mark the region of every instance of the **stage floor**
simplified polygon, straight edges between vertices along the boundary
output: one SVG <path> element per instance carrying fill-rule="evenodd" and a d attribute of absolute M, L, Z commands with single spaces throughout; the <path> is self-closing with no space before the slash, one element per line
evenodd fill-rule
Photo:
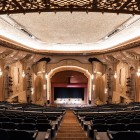
<path fill-rule="evenodd" d="M 86 107 L 90 105 L 86 104 L 55 104 L 55 106 L 60 107 Z"/>

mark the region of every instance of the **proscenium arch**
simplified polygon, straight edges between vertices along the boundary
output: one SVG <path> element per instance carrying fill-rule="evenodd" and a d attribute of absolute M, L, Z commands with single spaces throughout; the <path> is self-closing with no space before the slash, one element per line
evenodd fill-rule
<path fill-rule="evenodd" d="M 47 100 L 50 100 L 51 102 L 51 79 L 53 75 L 54 75 L 58 72 L 69 70 L 77 71 L 82 73 L 87 77 L 88 81 L 87 92 L 88 100 L 91 100 L 91 84 L 92 82 L 91 75 L 88 70 L 85 69 L 77 66 L 62 66 L 55 68 L 51 70 L 48 74 L 47 79 Z"/>

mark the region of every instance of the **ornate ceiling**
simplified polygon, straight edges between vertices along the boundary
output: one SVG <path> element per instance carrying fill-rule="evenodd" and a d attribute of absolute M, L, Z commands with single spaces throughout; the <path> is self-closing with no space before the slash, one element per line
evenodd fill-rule
<path fill-rule="evenodd" d="M 137 0 L 98 0 L 40 0 L 0 0 L 0 14 L 4 16 L 0 16 L 0 30 L 1 40 L 8 39 L 8 42 L 18 46 L 22 48 L 39 52 L 64 53 L 92 53 L 104 51 L 117 48 L 122 44 L 127 42 L 131 39 L 139 38 L 139 28 L 140 24 L 139 20 L 140 16 L 131 16 L 140 13 L 140 2 Z M 6 16 L 5 14 L 9 15 L 11 16 Z M 126 13 L 128 14 L 121 14 Z"/>
<path fill-rule="evenodd" d="M 52 13 L 41 13 L 40 15 L 37 13 L 33 13 L 22 15 L 24 14 L 16 14 L 10 15 L 10 18 L 14 19 L 17 23 L 41 41 L 45 44 L 87 44 L 92 43 L 92 44 L 97 42 L 113 31 L 115 29 L 128 20 L 131 19 L 131 15 L 124 15 L 122 14 L 118 16 L 117 14 L 106 14 L 102 15 L 102 13 L 88 13 L 90 14 L 82 13 L 73 13 L 65 12 L 63 13 L 56 13 L 58 14 Z"/>
<path fill-rule="evenodd" d="M 51 13 L 43 13 L 39 15 L 38 13 L 26 14 L 27 15 L 19 14 L 13 14 L 9 16 L 5 15 L 0 16 L 0 31 L 1 42 L 6 41 L 10 43 L 14 44 L 14 46 L 18 46 L 17 48 L 27 49 L 35 52 L 54 53 L 95 53 L 99 53 L 114 49 L 119 48 L 131 41 L 138 41 L 139 34 L 140 30 L 140 16 L 135 16 L 124 14 L 117 15 L 115 14 L 107 13 L 103 15 L 100 13 L 92 13 L 88 14 L 84 13 L 67 13 L 58 13 L 57 14 Z"/>

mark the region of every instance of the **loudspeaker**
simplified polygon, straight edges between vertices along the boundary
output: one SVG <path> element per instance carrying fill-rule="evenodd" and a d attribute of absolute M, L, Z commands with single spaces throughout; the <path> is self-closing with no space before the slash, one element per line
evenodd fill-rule
<path fill-rule="evenodd" d="M 50 104 L 50 100 L 47 100 L 47 104 Z"/>
<path fill-rule="evenodd" d="M 89 104 L 91 104 L 91 100 L 89 100 Z"/>

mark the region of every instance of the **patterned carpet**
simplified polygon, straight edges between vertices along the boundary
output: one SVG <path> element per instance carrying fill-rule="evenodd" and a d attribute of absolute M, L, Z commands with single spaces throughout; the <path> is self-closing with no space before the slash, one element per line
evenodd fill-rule
<path fill-rule="evenodd" d="M 56 140 L 89 140 L 91 139 L 87 138 L 85 131 L 83 130 L 78 121 L 76 117 L 71 110 L 67 110 L 65 115 L 64 116 L 60 127 L 55 138 L 53 139 Z"/>

